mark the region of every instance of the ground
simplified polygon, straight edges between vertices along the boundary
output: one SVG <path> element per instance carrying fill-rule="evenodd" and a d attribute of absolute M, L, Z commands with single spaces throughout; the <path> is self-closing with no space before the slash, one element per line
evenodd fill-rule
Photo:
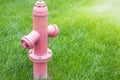
<path fill-rule="evenodd" d="M 119 80 L 120 78 L 120 21 L 120 4 L 119 6 L 120 1 L 118 0 L 45 0 L 46 3 L 49 9 L 49 24 L 51 23 L 55 23 L 59 26 L 60 32 L 58 37 L 56 37 L 53 42 L 49 44 L 49 48 L 52 49 L 53 53 L 53 57 L 51 61 L 49 61 L 48 66 L 48 74 L 50 79 L 53 80 Z M 20 38 L 24 35 L 29 33 L 32 29 L 32 11 L 34 4 L 37 0 L 0 0 L 0 80 L 33 80 L 33 68 L 32 63 L 28 58 L 27 54 L 26 54 L 28 50 L 22 48 L 20 41 Z"/>

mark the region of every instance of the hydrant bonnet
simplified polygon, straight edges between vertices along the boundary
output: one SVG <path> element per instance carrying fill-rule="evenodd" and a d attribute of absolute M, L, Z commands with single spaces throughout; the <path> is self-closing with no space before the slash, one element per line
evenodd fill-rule
<path fill-rule="evenodd" d="M 33 15 L 37 17 L 44 17 L 48 15 L 48 9 L 44 1 L 40 2 L 41 1 L 37 1 L 33 9 Z"/>

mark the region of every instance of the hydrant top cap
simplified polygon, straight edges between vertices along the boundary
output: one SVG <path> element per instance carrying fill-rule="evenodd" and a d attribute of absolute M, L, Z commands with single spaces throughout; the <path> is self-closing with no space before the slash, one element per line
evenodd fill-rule
<path fill-rule="evenodd" d="M 45 7 L 46 5 L 44 1 L 37 1 L 35 5 L 39 7 Z"/>
<path fill-rule="evenodd" d="M 33 9 L 33 15 L 37 17 L 46 17 L 48 14 L 48 9 L 44 1 L 37 1 Z"/>

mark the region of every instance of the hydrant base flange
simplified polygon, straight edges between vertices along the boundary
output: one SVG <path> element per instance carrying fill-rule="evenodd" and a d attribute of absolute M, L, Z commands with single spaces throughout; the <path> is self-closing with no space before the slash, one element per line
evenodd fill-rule
<path fill-rule="evenodd" d="M 29 59 L 34 62 L 38 63 L 42 63 L 47 62 L 52 58 L 52 51 L 48 48 L 46 55 L 40 56 L 35 55 L 33 50 L 31 49 L 29 52 Z"/>

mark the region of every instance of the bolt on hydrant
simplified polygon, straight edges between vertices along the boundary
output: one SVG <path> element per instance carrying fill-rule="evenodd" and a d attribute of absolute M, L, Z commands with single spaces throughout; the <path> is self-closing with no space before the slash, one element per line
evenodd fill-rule
<path fill-rule="evenodd" d="M 38 1 L 37 1 L 33 9 L 33 31 L 28 35 L 22 37 L 21 40 L 22 46 L 25 48 L 30 49 L 28 53 L 29 58 L 32 62 L 33 61 L 34 78 L 34 80 L 45 79 L 47 79 L 47 63 L 52 57 L 52 52 L 49 48 L 48 50 L 48 36 L 53 37 L 57 36 L 59 31 L 57 25 L 53 24 L 52 24 L 48 26 L 48 9 L 44 1 L 40 0 Z"/>

